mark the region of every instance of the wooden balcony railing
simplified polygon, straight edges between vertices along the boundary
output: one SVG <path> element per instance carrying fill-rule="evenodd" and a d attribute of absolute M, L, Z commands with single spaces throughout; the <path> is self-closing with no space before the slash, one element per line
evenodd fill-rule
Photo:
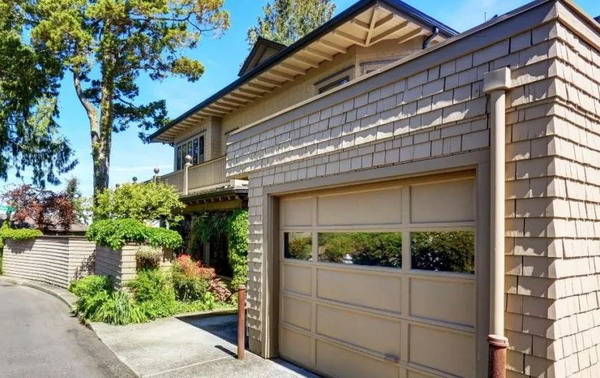
<path fill-rule="evenodd" d="M 195 165 L 189 167 L 187 173 L 187 191 L 185 183 L 186 177 L 185 169 L 161 176 L 160 180 L 168 183 L 174 185 L 179 193 L 185 195 L 198 190 L 229 183 L 229 181 L 226 177 L 226 169 L 225 171 L 226 160 L 225 156 L 218 158 Z"/>

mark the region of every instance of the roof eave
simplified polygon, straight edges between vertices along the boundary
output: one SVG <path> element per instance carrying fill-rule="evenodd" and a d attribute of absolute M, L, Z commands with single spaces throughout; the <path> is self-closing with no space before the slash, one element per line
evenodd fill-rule
<path fill-rule="evenodd" d="M 428 24 L 432 27 L 438 27 L 440 34 L 450 37 L 459 34 L 457 31 L 410 6 L 399 0 L 360 0 L 299 40 L 283 49 L 225 87 L 179 116 L 160 129 L 149 136 L 150 142 L 159 142 L 168 143 L 171 141 L 163 140 L 159 140 L 160 135 L 179 123 L 217 100 L 233 90 L 237 87 L 254 78 L 280 62 L 282 60 L 298 51 L 318 38 L 318 37 L 331 31 L 377 3 L 382 3 L 399 11 L 420 22 Z"/>

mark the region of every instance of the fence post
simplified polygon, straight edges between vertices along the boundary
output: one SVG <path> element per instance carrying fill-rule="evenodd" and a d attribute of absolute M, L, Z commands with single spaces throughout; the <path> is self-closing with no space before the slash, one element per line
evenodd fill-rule
<path fill-rule="evenodd" d="M 246 296 L 246 286 L 241 284 L 238 288 L 238 317 L 237 356 L 238 359 L 244 359 L 245 355 L 245 318 Z"/>
<path fill-rule="evenodd" d="M 188 193 L 188 187 L 189 169 L 192 165 L 192 158 L 189 154 L 185 156 L 186 163 L 184 164 L 183 181 L 183 195 L 187 195 Z"/>

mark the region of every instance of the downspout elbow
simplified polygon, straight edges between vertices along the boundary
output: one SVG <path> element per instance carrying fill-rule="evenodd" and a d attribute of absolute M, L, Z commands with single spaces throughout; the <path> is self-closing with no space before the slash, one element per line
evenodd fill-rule
<path fill-rule="evenodd" d="M 426 49 L 429 45 L 432 40 L 440 34 L 440 31 L 438 27 L 436 26 L 435 25 L 432 29 L 432 34 L 429 35 L 424 41 L 422 47 L 424 49 Z"/>

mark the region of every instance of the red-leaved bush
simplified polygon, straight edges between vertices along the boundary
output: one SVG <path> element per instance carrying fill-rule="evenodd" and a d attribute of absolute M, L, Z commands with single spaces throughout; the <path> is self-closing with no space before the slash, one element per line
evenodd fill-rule
<path fill-rule="evenodd" d="M 11 221 L 16 227 L 33 226 L 43 231 L 57 230 L 68 231 L 72 225 L 77 219 L 72 193 L 66 191 L 58 193 L 48 190 L 39 189 L 30 185 L 21 185 L 4 193 L 2 197 L 10 205 L 16 209 L 12 216 Z"/>
<path fill-rule="evenodd" d="M 181 274 L 191 279 L 199 279 L 207 281 L 208 285 L 207 290 L 214 295 L 215 299 L 218 301 L 224 302 L 230 298 L 231 293 L 225 284 L 221 279 L 217 278 L 214 268 L 203 266 L 201 261 L 193 261 L 190 255 L 182 254 L 177 259 L 175 267 L 179 274 Z"/>

